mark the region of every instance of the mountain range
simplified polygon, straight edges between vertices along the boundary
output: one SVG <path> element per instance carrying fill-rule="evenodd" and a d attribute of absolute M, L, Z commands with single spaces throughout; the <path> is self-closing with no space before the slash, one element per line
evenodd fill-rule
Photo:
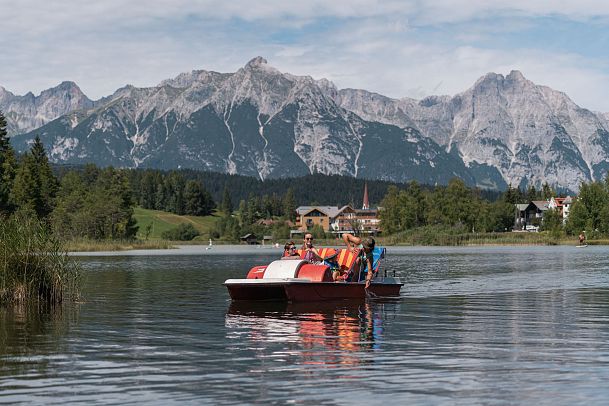
<path fill-rule="evenodd" d="M 453 177 L 459 177 L 469 184 L 491 189 L 504 189 L 508 184 L 523 187 L 547 182 L 554 187 L 576 191 L 581 183 L 604 178 L 609 167 L 609 114 L 597 113 L 578 106 L 564 93 L 530 82 L 517 70 L 505 75 L 490 73 L 479 79 L 470 89 L 453 96 L 432 96 L 419 100 L 409 98 L 395 99 L 364 90 L 338 89 L 328 80 L 282 73 L 257 56 L 233 74 L 200 70 L 184 73 L 148 88 L 126 86 L 95 102 L 86 97 L 74 82 L 65 82 L 36 96 L 31 93 L 18 97 L 0 86 L 0 109 L 6 116 L 12 143 L 18 151 L 27 150 L 34 137 L 40 136 L 53 162 L 76 164 L 92 162 L 102 166 L 159 168 L 164 169 L 188 168 L 254 176 L 261 179 L 298 176 L 311 173 L 338 174 L 363 178 L 445 184 Z"/>

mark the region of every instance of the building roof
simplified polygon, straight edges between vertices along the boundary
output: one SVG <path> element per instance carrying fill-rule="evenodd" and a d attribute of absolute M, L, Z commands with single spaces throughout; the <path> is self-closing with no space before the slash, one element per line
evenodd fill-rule
<path fill-rule="evenodd" d="M 342 207 L 339 210 L 339 214 L 347 210 L 348 208 L 350 212 L 355 212 L 355 211 L 350 205 L 346 205 Z"/>
<path fill-rule="evenodd" d="M 296 210 L 299 216 L 301 215 L 305 215 L 309 213 L 314 210 L 317 210 L 325 214 L 329 217 L 333 218 L 337 216 L 340 212 L 337 206 L 299 206 Z"/>
<path fill-rule="evenodd" d="M 526 210 L 529 205 L 529 204 L 524 203 L 526 204 L 517 204 L 515 205 L 517 209 L 517 210 L 522 211 Z"/>
<path fill-rule="evenodd" d="M 350 212 L 355 213 L 361 215 L 377 215 L 377 209 L 353 209 L 350 205 L 346 205 L 339 208 L 336 206 L 299 206 L 296 210 L 299 216 L 310 214 L 309 213 L 314 210 L 317 210 L 321 212 L 331 218 L 335 218 L 344 212 Z"/>
<path fill-rule="evenodd" d="M 375 209 L 356 209 L 355 212 L 358 215 L 363 215 L 376 216 L 377 212 L 377 210 Z"/>
<path fill-rule="evenodd" d="M 543 211 L 545 211 L 549 209 L 549 202 L 544 200 L 535 200 L 530 202 L 534 205 L 540 210 Z"/>

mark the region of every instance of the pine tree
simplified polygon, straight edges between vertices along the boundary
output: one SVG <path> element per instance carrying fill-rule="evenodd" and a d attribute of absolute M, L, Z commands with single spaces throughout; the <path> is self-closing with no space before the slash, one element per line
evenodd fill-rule
<path fill-rule="evenodd" d="M 511 182 L 503 195 L 503 200 L 508 203 L 513 204 L 525 203 L 524 202 L 525 198 L 520 190 L 520 189 L 512 187 Z"/>
<path fill-rule="evenodd" d="M 16 163 L 15 154 L 7 135 L 7 123 L 1 111 L 0 114 L 0 213 L 7 213 L 11 212 L 13 208 L 10 201 L 10 195 L 14 180 Z"/>
<path fill-rule="evenodd" d="M 138 199 L 140 206 L 146 209 L 154 209 L 155 205 L 156 185 L 155 178 L 153 172 L 148 169 L 141 178 L 141 181 L 139 185 L 139 199 Z"/>
<path fill-rule="evenodd" d="M 84 184 L 82 175 L 74 171 L 70 171 L 63 176 L 56 200 L 56 205 L 51 215 L 51 223 L 56 234 L 65 238 L 87 237 L 85 225 L 88 220 L 83 213 L 83 209 L 87 194 L 90 189 Z"/>
<path fill-rule="evenodd" d="M 293 189 L 289 187 L 284 197 L 283 202 L 284 215 L 288 220 L 292 221 L 295 219 L 296 211 L 296 201 L 295 201 Z"/>
<path fill-rule="evenodd" d="M 192 180 L 186 182 L 184 193 L 185 214 L 198 216 L 202 216 L 210 214 L 212 208 L 210 203 L 211 197 L 203 188 L 199 182 Z"/>
<path fill-rule="evenodd" d="M 247 225 L 246 224 L 248 220 L 247 217 L 248 208 L 247 210 L 247 204 L 245 200 L 241 200 L 239 204 L 239 222 L 241 226 Z"/>
<path fill-rule="evenodd" d="M 540 199 L 540 195 L 537 191 L 534 185 L 531 185 L 528 189 L 526 195 L 526 197 L 529 202 L 534 200 L 538 200 Z"/>
<path fill-rule="evenodd" d="M 19 209 L 33 212 L 34 214 L 38 214 L 38 210 L 41 206 L 41 201 L 39 181 L 36 174 L 33 158 L 30 152 L 26 152 L 22 157 L 17 168 L 10 199 Z"/>
<path fill-rule="evenodd" d="M 556 196 L 556 194 L 554 190 L 553 190 L 547 182 L 544 182 L 542 186 L 541 194 L 541 198 L 544 200 L 551 200 L 549 199 Z"/>
<path fill-rule="evenodd" d="M 39 218 L 44 218 L 48 217 L 54 206 L 54 201 L 58 188 L 58 182 L 53 174 L 44 149 L 39 137 L 36 138 L 31 150 L 24 155 L 17 169 L 11 195 L 12 200 L 18 207 L 29 210 L 33 210 Z"/>
<path fill-rule="evenodd" d="M 225 186 L 223 193 L 223 197 L 221 207 L 221 209 L 224 213 L 227 216 L 232 215 L 231 214 L 233 210 L 233 205 L 229 189 Z"/>
<path fill-rule="evenodd" d="M 54 201 L 59 185 L 57 178 L 54 175 L 50 166 L 46 152 L 40 139 L 37 135 L 31 150 L 31 154 L 33 159 L 36 181 L 39 188 L 40 201 L 36 211 L 40 218 L 46 218 L 51 212 L 54 206 Z"/>
<path fill-rule="evenodd" d="M 273 213 L 273 208 L 271 198 L 267 195 L 265 194 L 262 198 L 261 203 L 262 213 L 261 213 L 263 218 L 269 219 L 272 217 Z"/>

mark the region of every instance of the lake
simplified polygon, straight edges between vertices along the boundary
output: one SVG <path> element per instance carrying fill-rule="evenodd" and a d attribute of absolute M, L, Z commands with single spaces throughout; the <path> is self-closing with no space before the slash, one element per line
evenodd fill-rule
<path fill-rule="evenodd" d="M 209 251 L 201 247 L 186 247 L 180 250 L 80 256 L 85 271 L 84 302 L 55 309 L 17 307 L 0 309 L 0 403 L 68 403 L 279 404 L 345 405 L 350 404 L 539 404 L 543 405 L 606 404 L 609 392 L 609 247 L 563 247 L 389 248 L 383 267 L 401 277 L 405 285 L 400 299 L 318 304 L 258 303 L 232 303 L 222 283 L 226 278 L 242 278 L 253 265 L 266 263 L 280 256 L 279 249 L 216 247 Z"/>

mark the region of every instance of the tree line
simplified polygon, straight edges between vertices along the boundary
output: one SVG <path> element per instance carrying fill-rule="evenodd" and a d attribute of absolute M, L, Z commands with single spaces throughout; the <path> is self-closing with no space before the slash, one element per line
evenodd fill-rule
<path fill-rule="evenodd" d="M 415 228 L 426 226 L 441 225 L 449 227 L 455 227 L 464 232 L 478 232 L 505 231 L 511 228 L 514 222 L 514 204 L 506 199 L 507 192 L 500 198 L 494 201 L 485 200 L 478 189 L 467 187 L 461 179 L 453 178 L 447 186 L 437 186 L 432 189 L 421 187 L 418 183 L 413 181 L 405 188 L 401 189 L 391 185 L 381 203 L 382 208 L 379 212 L 383 233 L 393 234 Z M 514 190 L 510 187 L 509 191 L 513 194 Z"/>
<path fill-rule="evenodd" d="M 5 117 L 0 112 L 0 217 L 37 218 L 58 236 L 68 238 L 112 239 L 133 238 L 137 230 L 133 214 L 134 200 L 128 178 L 124 171 L 111 168 L 100 169 L 90 164 L 79 170 L 70 170 L 63 173 L 61 179 L 54 174 L 43 145 L 39 137 L 35 138 L 29 151 L 17 156 L 8 139 Z"/>
<path fill-rule="evenodd" d="M 135 200 L 141 208 L 165 211 L 181 215 L 205 216 L 211 214 L 216 205 L 210 193 L 203 186 L 201 182 L 194 179 L 188 179 L 179 171 L 166 172 L 148 169 L 149 170 L 126 170 Z"/>
<path fill-rule="evenodd" d="M 352 178 L 343 176 L 314 174 L 299 178 L 262 180 L 251 177 L 190 170 L 165 171 L 150 169 L 129 169 L 99 168 L 92 164 L 73 167 L 51 165 L 39 137 L 35 139 L 29 151 L 17 157 L 7 137 L 5 120 L 0 112 L 0 215 L 9 216 L 17 212 L 25 212 L 44 220 L 60 235 L 67 238 L 113 239 L 135 237 L 137 228 L 132 214 L 135 206 L 183 215 L 206 216 L 217 210 L 220 218 L 210 237 L 234 240 L 250 232 L 258 235 L 269 234 L 277 238 L 288 238 L 297 205 L 345 205 L 360 207 L 364 186 L 367 182 L 370 202 L 380 202 L 380 215 L 383 232 L 390 235 L 414 228 L 429 226 L 443 226 L 468 232 L 490 232 L 511 230 L 515 213 L 514 204 L 547 199 L 557 194 L 546 182 L 538 191 L 533 185 L 526 190 L 509 186 L 505 192 L 486 191 L 467 186 L 462 180 L 452 179 L 447 186 L 427 186 L 413 182 L 406 184 Z M 556 212 L 548 211 L 541 228 L 558 232 L 577 233 L 584 229 L 609 235 L 609 181 L 582 184 L 578 200 L 573 204 L 568 222 L 564 225 Z M 321 229 L 314 232 L 323 237 Z"/>
<path fill-rule="evenodd" d="M 251 233 L 257 236 L 271 235 L 274 240 L 289 238 L 292 222 L 295 218 L 297 206 L 293 189 L 289 188 L 283 196 L 275 194 L 262 196 L 251 193 L 247 200 L 241 200 L 233 215 L 234 209 L 229 189 L 225 188 L 223 194 L 221 209 L 222 217 L 216 224 L 210 237 L 234 241 L 247 234 Z"/>
<path fill-rule="evenodd" d="M 456 178 L 451 180 L 447 186 L 437 186 L 433 188 L 425 188 L 414 182 L 403 188 L 390 186 L 381 203 L 383 209 L 379 211 L 383 233 L 390 235 L 421 227 L 434 226 L 441 226 L 448 232 L 499 232 L 511 230 L 514 224 L 516 212 L 515 204 L 537 201 L 548 201 L 553 197 L 559 196 L 554 189 L 545 182 L 538 190 L 533 185 L 524 190 L 510 186 L 494 200 L 485 199 L 478 189 L 467 187 L 462 180 Z M 609 175 L 604 182 L 582 183 L 578 194 L 571 206 L 567 220 L 563 221 L 561 213 L 555 209 L 547 210 L 538 224 L 542 231 L 550 231 L 557 239 L 564 235 L 575 235 L 586 229 L 590 238 L 609 235 Z"/>
<path fill-rule="evenodd" d="M 252 192 L 260 196 L 285 196 L 290 187 L 298 205 L 329 205 L 342 206 L 347 204 L 361 208 L 364 188 L 367 183 L 370 203 L 379 203 L 387 192 L 389 185 L 404 188 L 407 184 L 378 180 L 369 180 L 338 175 L 326 175 L 317 173 L 299 177 L 291 177 L 261 180 L 252 176 L 235 175 L 187 169 L 171 170 L 132 169 L 129 176 L 134 188 L 135 194 L 141 188 L 137 185 L 142 184 L 142 178 L 153 173 L 155 178 L 171 174 L 182 177 L 184 181 L 194 180 L 200 184 L 211 196 L 216 203 L 223 201 L 225 189 L 229 189 L 233 203 L 238 207 L 240 200 L 248 201 Z M 496 200 L 500 193 L 493 191 L 481 190 L 479 195 L 489 200 Z M 430 186 L 422 185 L 423 189 L 430 189 Z"/>
<path fill-rule="evenodd" d="M 500 194 L 494 199 L 489 199 L 479 189 L 466 186 L 462 180 L 454 178 L 445 186 L 437 186 L 433 188 L 425 188 L 413 181 L 405 188 L 390 186 L 386 195 L 381 202 L 382 210 L 380 211 L 381 225 L 384 233 L 393 234 L 420 227 L 429 226 L 443 226 L 458 232 L 498 232 L 511 230 L 515 219 L 515 204 L 528 202 L 534 200 L 546 200 L 555 195 L 555 191 L 545 182 L 540 190 L 531 185 L 526 191 L 509 186 L 507 190 Z"/>

